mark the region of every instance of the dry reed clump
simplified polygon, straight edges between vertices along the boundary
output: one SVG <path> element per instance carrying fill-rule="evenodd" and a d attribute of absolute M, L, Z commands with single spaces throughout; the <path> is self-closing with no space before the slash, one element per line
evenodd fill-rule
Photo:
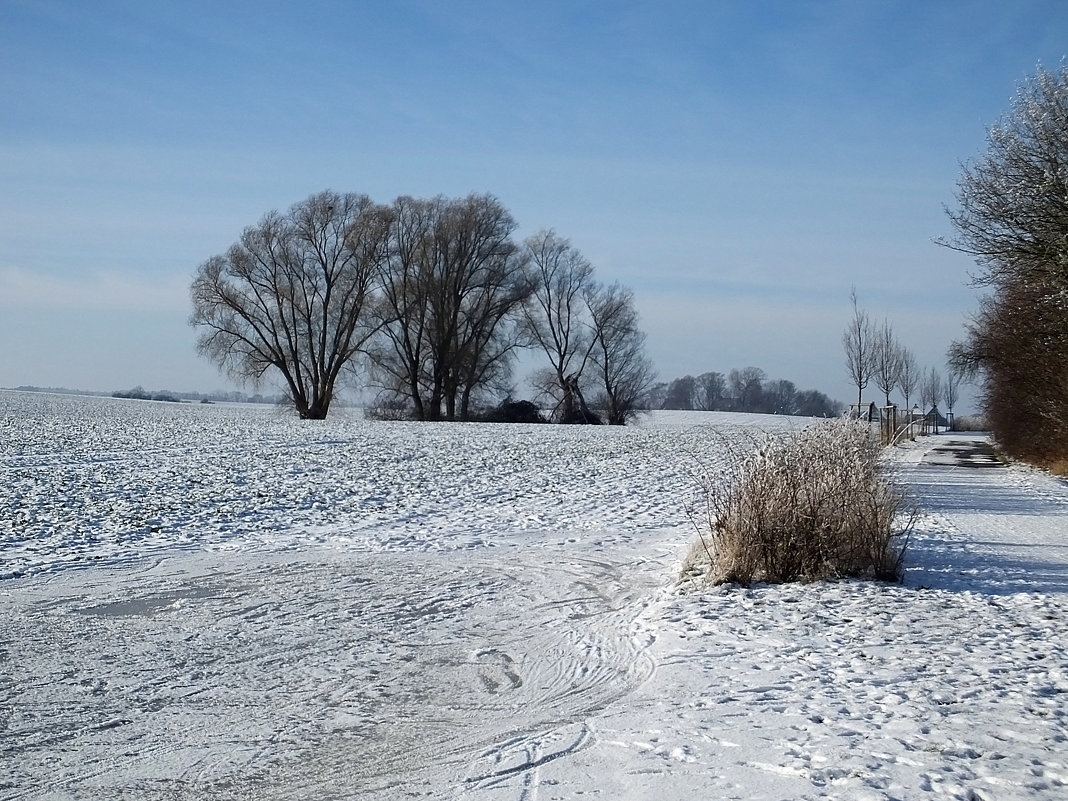
<path fill-rule="evenodd" d="M 733 583 L 809 581 L 848 576 L 900 581 L 903 559 L 913 521 L 910 514 L 903 515 L 905 496 L 889 482 L 879 447 L 866 425 L 843 418 L 816 424 L 779 439 L 769 438 L 746 450 L 728 447 L 725 467 L 719 475 L 707 475 L 702 479 L 703 505 L 690 513 L 700 535 L 689 554 L 683 572 L 684 578 L 703 578 L 714 583 Z"/>

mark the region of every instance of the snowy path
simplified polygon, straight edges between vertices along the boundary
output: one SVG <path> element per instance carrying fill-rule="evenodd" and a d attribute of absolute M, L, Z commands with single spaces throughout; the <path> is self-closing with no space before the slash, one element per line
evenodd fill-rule
<path fill-rule="evenodd" d="M 456 801 L 547 801 L 565 799 L 1061 799 L 1068 796 L 1068 658 L 1063 644 L 1068 600 L 1068 485 L 1021 468 L 960 466 L 945 450 L 975 452 L 978 439 L 936 437 L 901 454 L 902 476 L 924 506 L 904 587 L 855 582 L 679 593 L 671 581 L 691 535 L 680 502 L 693 487 L 688 454 L 712 455 L 723 438 L 783 425 L 782 419 L 716 415 L 661 415 L 637 430 L 377 425 L 346 419 L 311 428 L 258 409 L 143 406 L 106 400 L 42 399 L 0 395 L 0 649 L 0 799 L 452 799 Z"/>
<path fill-rule="evenodd" d="M 1036 471 L 1000 466 L 977 451 L 976 444 L 986 440 L 974 435 L 943 435 L 922 462 L 912 467 L 908 477 L 919 504 L 929 512 L 928 527 L 946 531 L 947 537 L 923 538 L 913 546 L 922 574 L 911 575 L 910 580 L 930 586 L 993 594 L 1030 593 L 1068 594 L 1068 482 Z"/>

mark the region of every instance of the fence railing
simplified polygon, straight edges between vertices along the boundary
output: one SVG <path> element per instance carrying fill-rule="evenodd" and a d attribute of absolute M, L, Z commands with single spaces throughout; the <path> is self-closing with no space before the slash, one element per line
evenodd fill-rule
<path fill-rule="evenodd" d="M 873 434 L 877 431 L 883 445 L 895 445 L 906 439 L 915 440 L 917 436 L 924 436 L 939 431 L 938 419 L 934 412 L 922 414 L 915 410 L 901 410 L 894 404 L 878 408 L 873 402 L 866 404 L 851 404 L 849 413 L 852 418 L 866 421 L 871 425 Z"/>

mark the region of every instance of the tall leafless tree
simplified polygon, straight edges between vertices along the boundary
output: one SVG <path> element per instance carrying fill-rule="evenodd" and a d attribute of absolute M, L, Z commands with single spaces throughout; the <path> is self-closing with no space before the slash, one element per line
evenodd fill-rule
<path fill-rule="evenodd" d="M 381 299 L 376 308 L 376 316 L 382 331 L 370 354 L 373 368 L 384 391 L 394 400 L 411 403 L 414 417 L 420 420 L 430 419 L 427 377 L 430 367 L 431 308 L 430 295 L 435 291 L 433 270 L 435 245 L 432 233 L 437 220 L 444 212 L 445 199 L 422 200 L 404 196 L 392 203 L 388 258 L 381 266 L 378 278 L 381 289 Z"/>
<path fill-rule="evenodd" d="M 669 410 L 691 410 L 695 408 L 695 402 L 697 391 L 696 380 L 691 374 L 675 379 L 670 383 L 663 403 L 661 408 Z"/>
<path fill-rule="evenodd" d="M 898 361 L 898 370 L 896 380 L 896 386 L 903 396 L 906 410 L 911 409 L 910 402 L 913 392 L 917 389 L 922 373 L 914 355 L 909 349 L 903 346 L 899 346 Z"/>
<path fill-rule="evenodd" d="M 302 419 L 326 418 L 343 370 L 374 333 L 367 314 L 375 274 L 385 255 L 388 227 L 387 215 L 365 195 L 323 192 L 295 205 L 284 214 L 270 212 L 257 225 L 247 228 L 227 253 L 212 257 L 198 267 L 191 288 L 193 311 L 190 323 L 201 330 L 197 344 L 198 350 L 238 382 L 256 384 L 275 371 L 286 384 L 290 399 Z"/>
<path fill-rule="evenodd" d="M 512 357 L 520 342 L 517 321 L 534 285 L 511 237 L 517 224 L 496 198 L 486 195 L 473 195 L 460 199 L 435 198 L 427 201 L 402 196 L 393 204 L 389 257 L 379 274 L 383 298 L 377 309 L 382 332 L 381 344 L 371 352 L 372 361 L 387 390 L 408 399 L 418 420 L 467 419 L 472 401 L 485 386 L 505 381 L 510 374 Z"/>
<path fill-rule="evenodd" d="M 940 374 L 936 368 L 932 367 L 922 376 L 920 383 L 920 388 L 921 404 L 923 405 L 925 413 L 935 410 L 942 394 L 942 379 Z"/>
<path fill-rule="evenodd" d="M 843 347 L 845 352 L 847 372 L 858 391 L 858 405 L 863 402 L 863 391 L 868 385 L 875 372 L 875 331 L 867 313 L 859 308 L 855 287 L 851 292 L 850 297 L 853 310 L 853 315 L 843 335 Z"/>
<path fill-rule="evenodd" d="M 608 423 L 614 425 L 624 425 L 641 409 L 641 400 L 655 379 L 655 372 L 644 351 L 646 335 L 638 326 L 638 315 L 632 292 L 616 283 L 606 287 L 591 288 L 585 296 L 594 334 L 594 345 L 592 359 L 596 367 L 601 398 Z"/>
<path fill-rule="evenodd" d="M 705 411 L 719 410 L 723 408 L 727 389 L 725 377 L 721 372 L 710 371 L 695 377 L 695 408 Z"/>
<path fill-rule="evenodd" d="M 568 421 L 575 419 L 579 404 L 575 390 L 579 385 L 596 342 L 585 297 L 594 289 L 594 268 L 570 242 L 550 230 L 537 233 L 524 241 L 523 251 L 529 263 L 533 281 L 533 290 L 524 309 L 524 331 L 535 348 L 543 352 L 551 364 L 534 379 L 538 389 L 554 400 L 554 419 Z"/>
<path fill-rule="evenodd" d="M 884 394 L 885 406 L 890 406 L 890 394 L 897 383 L 900 370 L 901 349 L 895 338 L 892 325 L 888 321 L 884 320 L 881 326 L 876 329 L 873 344 L 873 354 L 874 378 L 876 385 Z"/>
<path fill-rule="evenodd" d="M 764 383 L 767 379 L 766 373 L 760 368 L 750 366 L 740 369 L 731 369 L 728 374 L 728 379 L 729 388 L 734 400 L 733 410 L 743 412 L 758 412 L 762 410 Z"/>
<path fill-rule="evenodd" d="M 779 379 L 767 383 L 764 391 L 765 411 L 772 414 L 787 415 L 796 414 L 797 405 L 796 401 L 798 392 L 795 384 L 789 380 Z"/>
<path fill-rule="evenodd" d="M 953 410 L 959 398 L 959 390 L 962 379 L 961 374 L 951 366 L 941 386 L 942 392 L 941 396 L 946 407 L 947 417 L 951 430 L 954 425 Z"/>

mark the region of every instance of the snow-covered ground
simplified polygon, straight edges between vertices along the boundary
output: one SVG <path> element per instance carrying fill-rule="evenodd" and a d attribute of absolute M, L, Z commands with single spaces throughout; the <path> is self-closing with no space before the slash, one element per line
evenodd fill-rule
<path fill-rule="evenodd" d="M 176 405 L 0 392 L 0 799 L 774 799 L 1060 799 L 1068 796 L 1068 663 L 1063 644 L 1068 598 L 1068 485 L 1038 472 L 1006 467 L 962 467 L 942 450 L 976 445 L 976 437 L 933 437 L 898 454 L 902 477 L 925 510 L 913 542 L 904 587 L 856 582 L 680 592 L 673 580 L 692 533 L 683 508 L 697 487 L 692 475 L 728 441 L 800 421 L 718 414 L 661 413 L 630 429 L 370 423 L 350 417 L 309 424 L 261 407 Z"/>

